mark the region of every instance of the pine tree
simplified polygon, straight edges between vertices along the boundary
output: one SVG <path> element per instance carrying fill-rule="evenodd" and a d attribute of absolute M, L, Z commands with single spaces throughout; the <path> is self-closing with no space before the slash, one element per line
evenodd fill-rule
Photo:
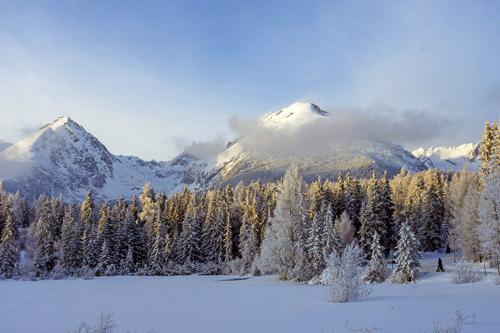
<path fill-rule="evenodd" d="M 165 243 L 167 235 L 166 228 L 165 224 L 161 220 L 159 216 L 157 216 L 154 226 L 154 239 L 153 246 L 151 250 L 151 254 L 149 260 L 149 264 L 152 274 L 158 275 L 162 275 L 164 272 L 166 264 L 168 259 L 165 255 L 166 243 Z M 156 214 L 159 215 L 159 213 Z"/>
<path fill-rule="evenodd" d="M 444 218 L 444 203 L 442 199 L 443 195 L 440 193 L 442 185 L 441 184 L 437 172 L 433 171 L 431 178 L 431 183 L 426 191 L 424 195 L 425 219 L 424 236 L 422 245 L 424 250 L 429 251 L 437 251 L 442 245 L 441 239 L 442 233 L 441 234 Z"/>
<path fill-rule="evenodd" d="M 117 272 L 114 263 L 113 251 L 112 246 L 107 238 L 104 238 L 102 242 L 99 258 L 98 266 L 98 270 L 99 274 L 104 275 L 113 275 Z"/>
<path fill-rule="evenodd" d="M 380 283 L 386 280 L 388 274 L 386 266 L 385 259 L 382 246 L 380 244 L 380 240 L 379 235 L 375 231 L 371 245 L 371 258 L 368 270 L 363 280 L 373 283 Z"/>
<path fill-rule="evenodd" d="M 258 249 L 258 245 L 257 232 L 255 228 L 255 225 L 252 221 L 251 210 L 247 209 L 243 216 L 243 220 L 242 224 L 240 228 L 240 233 L 239 240 L 240 238 L 239 248 L 243 263 L 246 269 L 249 269 L 257 253 Z"/>
<path fill-rule="evenodd" d="M 80 268 L 82 263 L 81 240 L 80 230 L 78 222 L 76 218 L 76 213 L 74 207 L 68 206 L 65 211 L 61 232 L 61 253 L 60 264 L 67 274 L 74 274 Z"/>
<path fill-rule="evenodd" d="M 51 203 L 48 198 L 44 198 L 39 218 L 36 224 L 35 239 L 36 244 L 35 255 L 35 267 L 37 276 L 46 276 L 55 266 L 57 259 L 55 247 L 55 239 Z"/>
<path fill-rule="evenodd" d="M 224 232 L 224 260 L 226 263 L 232 260 L 233 258 L 233 236 L 232 217 L 229 211 L 229 209 L 226 213 L 225 217 Z"/>
<path fill-rule="evenodd" d="M 407 221 L 406 222 L 401 225 L 399 232 L 399 239 L 397 244 L 396 261 L 396 268 L 393 274 L 392 280 L 397 283 L 408 283 L 415 282 L 417 277 L 418 259 L 418 242 Z"/>
<path fill-rule="evenodd" d="M 479 210 L 479 218 L 480 224 L 478 228 L 478 235 L 481 242 L 481 251 L 490 258 L 493 264 L 497 266 L 498 275 L 500 272 L 500 168 L 496 168 L 490 172 L 486 179 L 486 185 L 480 197 Z"/>
<path fill-rule="evenodd" d="M 17 263 L 18 250 L 15 237 L 16 232 L 14 219 L 12 214 L 8 214 L 1 234 L 0 247 L 0 275 L 4 276 L 7 278 L 11 278 L 15 271 L 16 261 Z"/>
<path fill-rule="evenodd" d="M 345 211 L 348 215 L 353 225 L 355 233 L 360 229 L 360 214 L 362 203 L 362 194 L 361 187 L 358 180 L 350 176 L 349 172 L 345 178 L 344 193 Z"/>
<path fill-rule="evenodd" d="M 103 254 L 102 249 L 103 243 L 106 242 L 106 254 L 110 257 L 105 260 L 107 266 L 111 265 L 118 266 L 119 261 L 116 254 L 116 227 L 115 222 L 110 216 L 109 204 L 106 201 L 101 208 L 99 221 L 98 226 L 98 241 L 101 247 L 101 259 Z"/>
<path fill-rule="evenodd" d="M 135 266 L 133 253 L 133 249 L 131 245 L 129 245 L 127 252 L 127 254 L 123 264 L 121 266 L 122 272 L 127 275 L 135 272 Z"/>
<path fill-rule="evenodd" d="M 495 153 L 495 144 L 497 143 L 498 137 L 497 139 L 499 129 L 497 124 L 490 125 L 489 122 L 486 122 L 482 140 L 481 145 L 481 172 L 484 177 L 488 175 L 490 171 L 490 166 L 491 166 L 490 162 Z"/>
<path fill-rule="evenodd" d="M 335 237 L 335 230 L 331 226 L 328 231 L 326 228 L 326 214 L 329 214 L 329 219 L 328 223 L 333 226 L 332 213 L 326 210 L 331 207 L 324 202 L 320 205 L 320 209 L 314 216 L 308 232 L 309 233 L 306 245 L 307 247 L 308 259 L 310 263 L 313 276 L 319 276 L 325 267 L 325 251 L 329 251 L 331 254 L 331 249 L 326 250 L 326 246 L 333 249 L 335 247 L 331 240 Z M 333 235 L 327 233 L 333 231 Z M 328 240 L 325 243 L 324 239 Z"/>
<path fill-rule="evenodd" d="M 373 174 L 367 185 L 367 199 L 363 204 L 361 212 L 361 227 L 359 231 L 359 237 L 360 243 L 365 252 L 366 253 L 370 253 L 370 244 L 372 240 L 374 232 L 380 233 L 381 244 L 386 250 L 389 244 L 389 234 L 392 223 L 392 203 L 390 198 L 390 194 L 386 193 L 389 186 L 386 179 L 379 180 L 375 178 L 375 174 Z"/>
<path fill-rule="evenodd" d="M 200 247 L 201 237 L 201 226 L 197 217 L 196 202 L 196 198 L 194 194 L 192 194 L 189 202 L 182 226 L 182 231 L 176 244 L 176 261 L 181 264 L 188 262 L 195 262 L 200 261 L 201 255 Z"/>
<path fill-rule="evenodd" d="M 83 230 L 82 241 L 83 263 L 86 267 L 90 268 L 94 268 L 97 264 L 98 247 L 97 246 L 95 236 L 96 238 L 96 226 L 97 220 L 96 215 L 95 205 L 92 192 L 88 192 L 86 197 L 81 206 L 80 218 L 82 225 Z"/>

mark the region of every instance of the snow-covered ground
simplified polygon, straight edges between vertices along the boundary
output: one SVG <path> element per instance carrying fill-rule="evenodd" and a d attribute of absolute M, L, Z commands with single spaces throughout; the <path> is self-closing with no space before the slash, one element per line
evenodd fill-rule
<path fill-rule="evenodd" d="M 92 280 L 0 281 L 0 332 L 66 332 L 77 328 L 81 321 L 93 323 L 100 312 L 112 313 L 117 327 L 115 332 L 232 332 L 308 332 L 329 333 L 361 331 L 371 329 L 375 332 L 432 332 L 435 321 L 450 322 L 454 310 L 459 307 L 476 317 L 473 322 L 464 326 L 463 332 L 500 332 L 500 286 L 494 285 L 489 277 L 479 282 L 469 284 L 455 285 L 449 282 L 450 273 L 425 272 L 417 284 L 411 285 L 396 285 L 389 283 L 374 285 L 371 295 L 357 302 L 341 304 L 329 303 L 326 299 L 327 287 L 306 285 L 279 281 L 274 276 L 254 277 L 244 280 L 230 281 L 235 277 L 211 276 L 165 277 L 105 277 Z M 435 257 L 423 261 L 422 271 L 435 270 Z M 452 258 L 445 259 L 445 268 L 450 269 Z"/>

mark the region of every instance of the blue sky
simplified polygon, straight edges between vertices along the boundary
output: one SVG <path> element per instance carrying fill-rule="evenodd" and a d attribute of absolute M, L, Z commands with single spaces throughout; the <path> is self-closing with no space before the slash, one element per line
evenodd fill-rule
<path fill-rule="evenodd" d="M 500 112 L 500 2 L 492 1 L 63 1 L 0 1 L 0 139 L 13 142 L 38 126 L 60 115 L 68 115 L 92 132 L 115 153 L 139 155 L 144 158 L 168 159 L 190 142 L 207 140 L 217 136 L 231 137 L 228 119 L 235 115 L 245 118 L 253 118 L 300 100 L 315 102 L 327 111 L 337 108 L 362 108 L 395 112 L 415 110 L 442 115 L 446 120 L 440 137 L 414 144 L 455 144 L 478 139 L 484 121 L 498 119 Z"/>

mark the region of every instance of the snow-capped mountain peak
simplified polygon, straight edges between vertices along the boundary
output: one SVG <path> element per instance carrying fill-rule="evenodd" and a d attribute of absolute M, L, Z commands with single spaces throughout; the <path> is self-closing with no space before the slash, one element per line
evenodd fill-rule
<path fill-rule="evenodd" d="M 480 143 L 467 143 L 462 145 L 446 147 L 446 146 L 423 148 L 422 146 L 411 153 L 418 158 L 429 168 L 436 168 L 445 170 L 460 171 L 467 162 L 471 170 L 477 170 L 480 165 Z"/>
<path fill-rule="evenodd" d="M 316 121 L 321 120 L 321 118 L 329 116 L 329 113 L 323 110 L 315 104 L 307 102 L 295 102 L 289 106 L 278 111 L 265 114 L 260 120 L 260 124 L 265 128 L 293 130 L 306 124 Z"/>

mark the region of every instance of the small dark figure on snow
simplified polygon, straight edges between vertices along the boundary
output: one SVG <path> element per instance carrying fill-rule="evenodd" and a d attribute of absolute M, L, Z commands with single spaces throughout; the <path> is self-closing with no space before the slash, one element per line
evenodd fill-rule
<path fill-rule="evenodd" d="M 445 272 L 442 262 L 441 258 L 438 258 L 438 266 L 436 272 Z"/>

